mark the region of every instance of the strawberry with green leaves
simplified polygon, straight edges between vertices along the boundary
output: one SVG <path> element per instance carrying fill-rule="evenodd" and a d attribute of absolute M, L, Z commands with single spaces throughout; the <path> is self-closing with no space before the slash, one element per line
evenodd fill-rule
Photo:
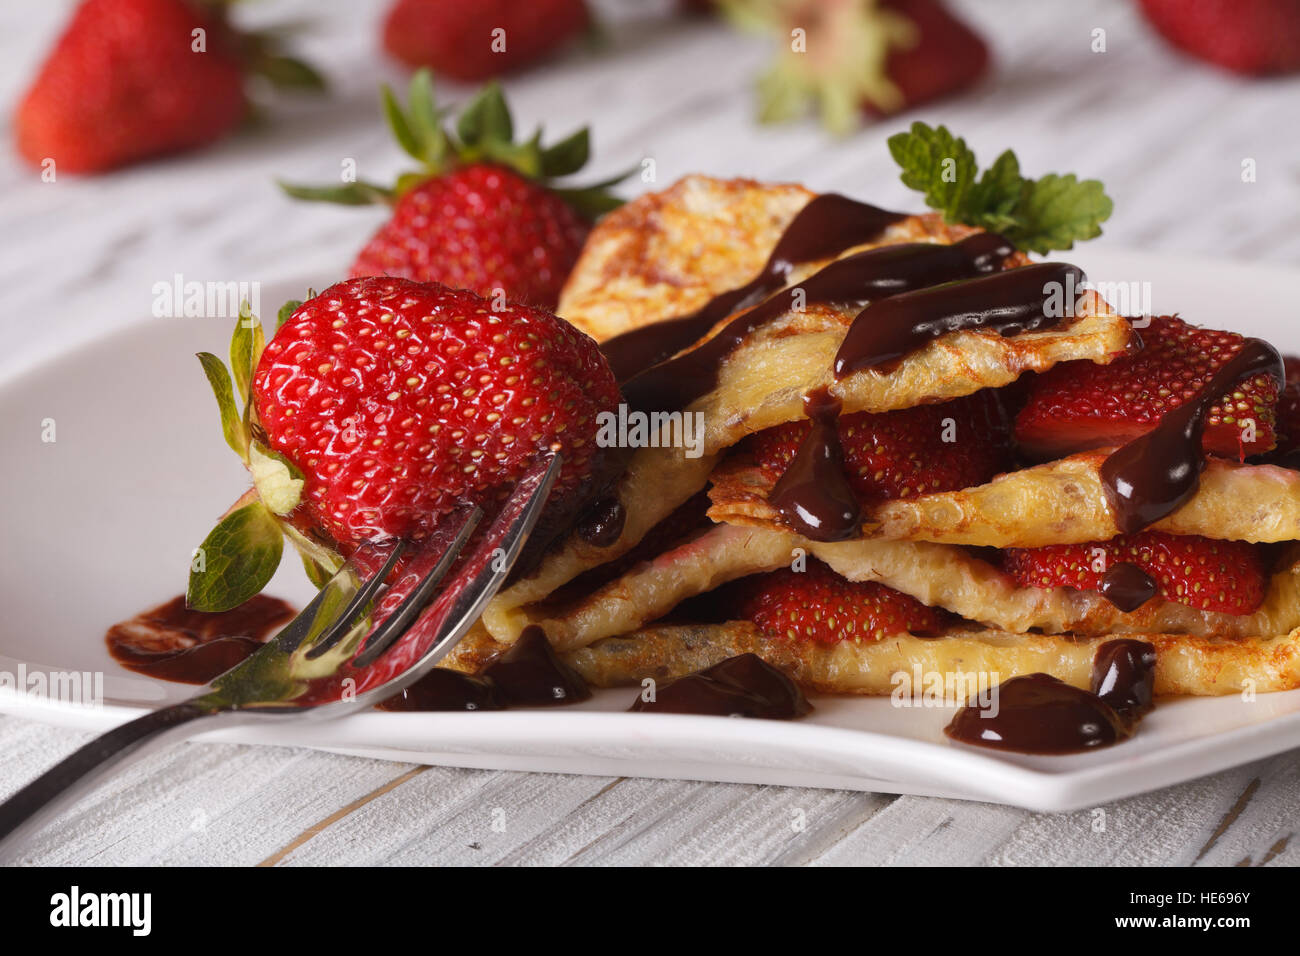
<path fill-rule="evenodd" d="M 430 73 L 421 70 L 412 80 L 405 110 L 386 86 L 383 92 L 384 111 L 399 145 L 422 166 L 399 177 L 392 189 L 362 181 L 331 187 L 282 186 L 292 197 L 356 205 L 380 202 L 392 207 L 391 217 L 362 249 L 351 269 L 351 276 L 392 275 L 467 289 L 488 298 L 502 293 L 512 300 L 552 310 L 589 233 L 591 220 L 620 203 L 605 190 L 622 177 L 584 188 L 559 188 L 554 180 L 575 173 L 587 162 L 590 153 L 589 134 L 585 127 L 553 145 L 542 147 L 540 130 L 523 142 L 515 143 L 513 122 L 500 87 L 489 84 L 461 113 L 453 134 L 444 127 L 445 111 L 435 104 Z"/>
<path fill-rule="evenodd" d="M 76 10 L 16 112 L 14 123 L 18 152 L 35 166 L 52 159 L 57 170 L 90 174 L 155 156 L 203 146 L 226 135 L 247 117 L 249 106 L 244 88 L 249 75 L 260 75 L 279 87 L 319 89 L 324 85 L 319 75 L 303 63 L 282 54 L 277 36 L 240 33 L 227 22 L 227 0 L 85 0 Z"/>
<path fill-rule="evenodd" d="M 550 510 L 572 515 L 591 498 L 606 455 L 596 442 L 596 416 L 617 407 L 620 397 L 615 379 L 594 341 L 558 317 L 523 305 L 493 303 L 466 291 L 394 277 L 370 277 L 342 281 L 305 302 L 286 304 L 275 336 L 267 343 L 260 325 L 245 309 L 231 345 L 231 376 L 216 355 L 199 355 L 217 398 L 226 440 L 250 469 L 255 493 L 243 497 L 203 543 L 187 597 L 200 610 L 226 610 L 260 591 L 278 566 L 284 534 L 299 548 L 317 583 L 360 543 L 393 535 L 417 539 L 430 533 L 445 515 L 466 502 L 492 511 L 542 454 L 558 450 L 565 461 L 549 500 Z"/>

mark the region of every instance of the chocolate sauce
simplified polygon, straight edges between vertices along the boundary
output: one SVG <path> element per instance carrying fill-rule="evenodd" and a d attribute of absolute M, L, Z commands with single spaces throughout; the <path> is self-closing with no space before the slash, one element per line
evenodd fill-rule
<path fill-rule="evenodd" d="M 622 534 L 627 515 L 625 507 L 616 496 L 610 495 L 596 501 L 576 527 L 577 534 L 586 542 L 596 547 L 603 548 L 609 547 L 618 541 Z"/>
<path fill-rule="evenodd" d="M 696 348 L 647 369 L 624 384 L 624 395 L 630 407 L 639 411 L 678 410 L 714 388 L 722 362 L 757 329 L 788 311 L 801 301 L 803 305 L 836 302 L 882 301 L 940 283 L 985 274 L 999 268 L 1015 248 L 1005 239 L 994 234 L 980 233 L 952 245 L 917 243 L 878 247 L 831 263 L 799 285 L 781 291 L 737 316 L 715 335 Z"/>
<path fill-rule="evenodd" d="M 942 335 L 961 330 L 990 330 L 1005 336 L 1052 327 L 1073 314 L 1073 301 L 1066 301 L 1065 294 L 1073 290 L 1081 292 L 1086 275 L 1077 267 L 1063 263 L 1042 263 L 963 281 L 952 281 L 872 302 L 855 318 L 835 358 L 834 375 L 839 380 L 856 371 L 891 364 Z"/>
<path fill-rule="evenodd" d="M 726 660 L 693 674 L 676 679 L 657 689 L 652 701 L 639 697 L 628 710 L 670 713 L 752 717 L 772 719 L 794 719 L 813 710 L 797 684 L 787 675 L 750 652 Z"/>
<path fill-rule="evenodd" d="M 1110 567 L 1103 576 L 1099 592 L 1113 605 L 1125 614 L 1135 611 L 1156 595 L 1158 588 L 1157 582 L 1145 571 L 1137 565 L 1127 562 L 1118 562 Z"/>
<path fill-rule="evenodd" d="M 815 196 L 790 222 L 758 275 L 746 284 L 718 295 L 692 314 L 632 330 L 607 340 L 601 347 L 619 382 L 624 382 L 637 373 L 668 358 L 702 338 L 718 322 L 732 314 L 752 306 L 783 286 L 795 265 L 820 260 L 877 238 L 888 226 L 905 218 L 906 214 L 892 212 L 836 194 Z"/>
<path fill-rule="evenodd" d="M 445 668 L 435 668 L 418 681 L 397 695 L 376 705 L 378 709 L 388 711 L 456 711 L 499 710 L 505 706 L 495 684 L 488 680 Z"/>
<path fill-rule="evenodd" d="M 110 655 L 125 668 L 149 677 L 189 684 L 206 684 L 255 653 L 277 628 L 288 622 L 296 612 L 284 600 L 259 594 L 233 609 L 218 614 L 188 609 L 183 595 L 111 627 L 105 637 Z"/>
<path fill-rule="evenodd" d="M 572 703 L 588 699 L 592 694 L 582 677 L 558 657 L 543 630 L 535 625 L 528 625 L 511 647 L 485 669 L 481 676 L 495 685 L 502 699 L 507 705 L 524 706 L 539 706 Z"/>
<path fill-rule="evenodd" d="M 950 738 L 967 744 L 1034 754 L 1069 754 L 1111 745 L 1132 736 L 1140 717 L 1151 709 L 1156 657 L 1153 646 L 1137 640 L 1116 640 L 1103 643 L 1095 653 L 1090 692 L 1080 689 L 1041 672 L 1013 678 L 998 684 L 987 707 L 978 702 L 960 708 L 944 731 Z"/>
<path fill-rule="evenodd" d="M 1261 374 L 1270 374 L 1281 386 L 1284 381 L 1283 363 L 1277 350 L 1263 340 L 1248 338 L 1238 352 L 1216 372 L 1195 397 L 1164 415 L 1153 429 L 1117 449 L 1101 465 L 1101 478 L 1117 526 L 1121 533 L 1135 533 L 1169 515 L 1196 493 L 1205 461 L 1202 444 L 1206 415 L 1213 406 L 1242 379 Z"/>
<path fill-rule="evenodd" d="M 811 540 L 827 542 L 843 540 L 856 536 L 861 525 L 861 509 L 845 472 L 844 457 L 838 433 L 838 420 L 842 403 L 824 388 L 818 388 L 804 397 L 805 414 L 812 422 L 811 430 L 801 443 L 793 461 L 773 488 L 767 500 L 780 511 L 789 526 Z"/>
<path fill-rule="evenodd" d="M 1127 720 L 1136 720 L 1153 709 L 1153 693 L 1156 653 L 1152 644 L 1132 639 L 1116 639 L 1104 643 L 1096 652 L 1091 677 L 1091 691 Z"/>

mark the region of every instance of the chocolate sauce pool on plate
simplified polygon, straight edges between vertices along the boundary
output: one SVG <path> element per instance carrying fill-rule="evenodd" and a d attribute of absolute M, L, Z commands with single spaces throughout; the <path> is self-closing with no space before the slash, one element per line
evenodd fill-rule
<path fill-rule="evenodd" d="M 1103 642 L 1094 656 L 1090 691 L 1085 691 L 1041 672 L 1008 679 L 994 688 L 987 707 L 978 701 L 959 709 L 944 731 L 951 739 L 972 745 L 1032 754 L 1070 754 L 1112 745 L 1132 735 L 1141 716 L 1151 709 L 1156 656 L 1152 646 L 1140 641 L 1126 639 Z"/>

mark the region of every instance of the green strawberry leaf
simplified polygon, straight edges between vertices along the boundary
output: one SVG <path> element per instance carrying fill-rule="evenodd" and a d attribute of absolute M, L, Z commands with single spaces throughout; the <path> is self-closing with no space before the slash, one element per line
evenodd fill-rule
<path fill-rule="evenodd" d="M 417 160 L 422 160 L 421 145 L 410 125 L 404 112 L 391 88 L 385 84 L 381 89 L 381 99 L 384 115 L 396 140 L 403 150 Z"/>
<path fill-rule="evenodd" d="M 265 345 L 264 331 L 259 318 L 252 313 L 248 303 L 244 302 L 240 305 L 239 316 L 231 342 L 230 367 L 235 383 L 236 393 L 246 406 L 249 400 L 251 377 Z"/>
<path fill-rule="evenodd" d="M 320 201 L 352 206 L 379 204 L 391 204 L 395 199 L 393 191 L 379 185 L 359 180 L 345 184 L 319 187 L 297 185 L 277 180 L 277 184 L 282 191 L 293 198 L 310 201 Z"/>
<path fill-rule="evenodd" d="M 500 85 L 493 81 L 480 90 L 461 114 L 457 124 L 457 135 L 463 145 L 472 147 L 490 143 L 511 144 L 514 135 L 512 119 Z"/>
<path fill-rule="evenodd" d="M 556 178 L 573 174 L 585 166 L 590 156 L 590 139 L 589 130 L 584 127 L 566 138 L 543 150 L 541 154 L 541 171 L 547 178 Z"/>
<path fill-rule="evenodd" d="M 301 300 L 289 300 L 282 305 L 277 315 L 277 330 L 284 325 L 293 314 L 303 303 Z"/>
<path fill-rule="evenodd" d="M 311 558 L 305 555 L 300 555 L 306 575 L 313 585 L 318 589 L 323 588 L 329 581 L 333 575 Z"/>
<path fill-rule="evenodd" d="M 906 132 L 889 137 L 890 153 L 901 168 L 901 179 L 906 185 L 923 193 L 927 204 L 943 213 L 946 222 L 966 224 L 1002 233 L 1022 251 L 1043 253 L 1072 248 L 1074 242 L 1101 235 L 1101 225 L 1113 212 L 1113 203 L 1097 180 L 1079 181 L 1074 174 L 1049 174 L 1036 181 L 1022 176 L 1015 153 L 1006 150 L 976 181 L 977 163 L 973 152 L 943 126 L 932 128 L 918 121 Z"/>
<path fill-rule="evenodd" d="M 197 354 L 216 399 L 219 409 L 223 434 L 226 442 L 244 461 L 248 461 L 249 436 L 236 405 L 230 377 L 226 367 L 217 356 L 207 352 L 201 352 Z"/>
<path fill-rule="evenodd" d="M 322 92 L 329 88 L 325 78 L 315 69 L 304 61 L 285 55 L 271 55 L 258 59 L 253 65 L 253 72 L 269 81 L 272 86 L 280 89 Z"/>
<path fill-rule="evenodd" d="M 232 512 L 220 521 L 203 542 L 191 570 L 186 597 L 188 606 L 202 611 L 219 612 L 234 608 L 260 592 L 272 577 L 280 562 L 283 550 L 283 536 L 279 523 L 261 502 L 252 502 Z"/>

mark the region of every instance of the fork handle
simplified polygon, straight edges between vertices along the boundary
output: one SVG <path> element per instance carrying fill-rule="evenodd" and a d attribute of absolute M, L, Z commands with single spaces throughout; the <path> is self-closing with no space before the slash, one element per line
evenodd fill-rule
<path fill-rule="evenodd" d="M 190 735 L 192 721 L 222 712 L 217 709 L 188 701 L 150 712 L 117 727 L 95 738 L 21 789 L 0 805 L 0 858 L 7 859 L 23 838 L 69 803 L 96 786 L 107 773 L 122 763 L 138 758 L 166 743 Z"/>

